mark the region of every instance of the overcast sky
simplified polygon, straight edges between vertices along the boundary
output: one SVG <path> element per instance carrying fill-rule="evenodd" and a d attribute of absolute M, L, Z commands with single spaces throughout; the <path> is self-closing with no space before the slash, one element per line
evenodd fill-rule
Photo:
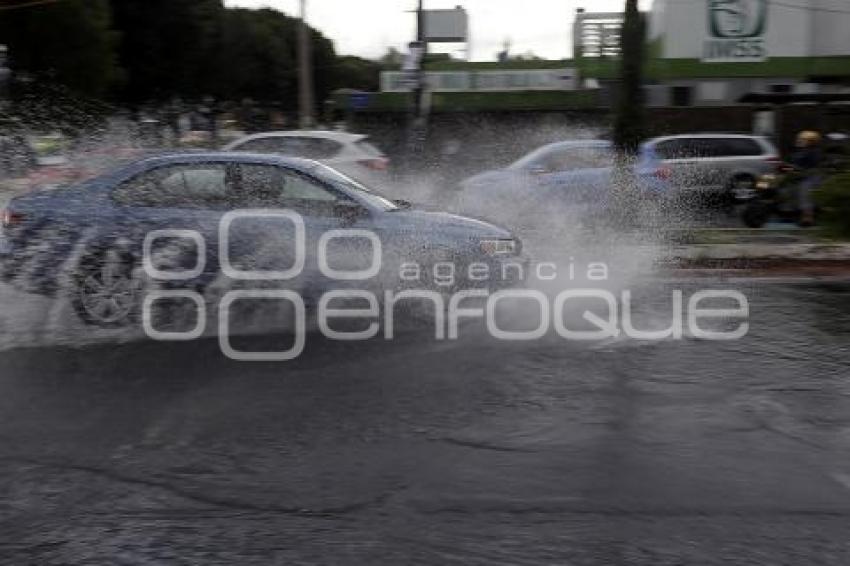
<path fill-rule="evenodd" d="M 425 0 L 425 8 L 452 8 L 460 3 L 469 13 L 472 44 L 472 59 L 477 60 L 493 60 L 507 38 L 512 42 L 511 53 L 519 54 L 531 51 L 539 56 L 552 59 L 570 57 L 572 53 L 570 30 L 576 8 L 583 7 L 588 11 L 618 11 L 623 9 L 624 0 Z M 415 19 L 411 11 L 416 8 L 416 0 L 308 0 L 308 22 L 334 41 L 338 53 L 373 58 L 382 56 L 390 45 L 402 50 L 413 39 Z M 297 15 L 298 0 L 225 0 L 226 5 L 254 8 L 271 7 L 291 15 Z M 642 9 L 649 9 L 652 0 L 639 0 Z"/>

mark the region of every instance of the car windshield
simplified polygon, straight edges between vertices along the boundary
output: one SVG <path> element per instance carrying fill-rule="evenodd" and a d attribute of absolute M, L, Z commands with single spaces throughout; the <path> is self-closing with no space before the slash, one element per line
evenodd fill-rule
<path fill-rule="evenodd" d="M 387 211 L 391 211 L 401 209 L 393 201 L 383 196 L 376 193 L 361 183 L 328 166 L 317 163 L 310 172 L 320 179 L 348 190 L 355 191 L 360 199 L 377 208 Z"/>
<path fill-rule="evenodd" d="M 546 146 L 535 150 L 527 154 L 511 164 L 506 168 L 512 170 L 520 170 L 527 169 L 543 155 L 549 150 Z"/>
<path fill-rule="evenodd" d="M 574 168 L 587 168 L 602 167 L 610 165 L 609 146 L 601 144 L 564 144 L 563 146 L 553 145 L 544 146 L 535 150 L 509 165 L 507 169 L 516 170 L 529 169 L 543 164 L 546 158 L 554 155 L 558 155 L 571 162 Z"/>

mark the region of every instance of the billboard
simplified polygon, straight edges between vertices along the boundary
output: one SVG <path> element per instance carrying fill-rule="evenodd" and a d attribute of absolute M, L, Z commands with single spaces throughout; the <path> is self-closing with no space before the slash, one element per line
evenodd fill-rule
<path fill-rule="evenodd" d="M 459 71 L 430 71 L 425 74 L 428 90 L 436 92 L 491 91 L 564 91 L 578 89 L 578 76 L 575 68 L 557 69 L 487 70 Z M 416 84 L 405 71 L 382 71 L 381 76 L 381 90 L 385 92 L 407 92 Z"/>
<path fill-rule="evenodd" d="M 431 43 L 455 43 L 466 42 L 468 37 L 468 16 L 466 10 L 459 6 L 453 9 L 431 10 L 424 10 L 424 21 L 425 41 Z"/>

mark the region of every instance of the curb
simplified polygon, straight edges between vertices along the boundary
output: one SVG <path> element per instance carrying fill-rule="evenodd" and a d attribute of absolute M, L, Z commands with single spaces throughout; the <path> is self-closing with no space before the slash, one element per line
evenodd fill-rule
<path fill-rule="evenodd" d="M 681 246 L 673 246 L 667 256 L 667 261 L 702 262 L 710 262 L 720 260 L 800 261 L 809 262 L 826 262 L 841 261 L 850 262 L 850 243 L 795 243 L 793 244 L 712 244 Z"/>

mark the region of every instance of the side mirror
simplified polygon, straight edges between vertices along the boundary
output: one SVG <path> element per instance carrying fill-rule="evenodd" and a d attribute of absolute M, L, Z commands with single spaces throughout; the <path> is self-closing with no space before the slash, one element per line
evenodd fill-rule
<path fill-rule="evenodd" d="M 413 204 L 409 201 L 402 199 L 396 199 L 392 201 L 392 202 L 400 208 L 403 209 L 408 209 L 412 208 Z"/>

